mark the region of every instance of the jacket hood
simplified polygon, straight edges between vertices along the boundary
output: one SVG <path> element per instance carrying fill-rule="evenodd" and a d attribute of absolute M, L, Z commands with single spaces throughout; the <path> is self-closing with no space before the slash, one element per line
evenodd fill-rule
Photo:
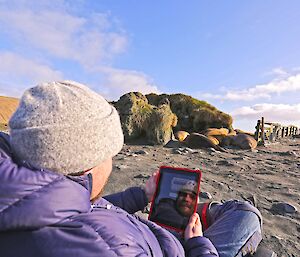
<path fill-rule="evenodd" d="M 12 160 L 8 140 L 0 134 L 0 231 L 36 229 L 51 225 L 59 222 L 64 219 L 79 213 L 89 212 L 90 208 L 90 201 L 89 180 L 88 176 L 83 176 L 71 179 L 60 174 L 46 170 L 37 170 L 18 165 Z"/>

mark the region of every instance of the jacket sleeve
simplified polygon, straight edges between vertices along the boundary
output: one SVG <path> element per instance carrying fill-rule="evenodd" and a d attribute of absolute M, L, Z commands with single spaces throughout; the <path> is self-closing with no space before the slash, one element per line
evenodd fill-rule
<path fill-rule="evenodd" d="M 116 193 L 102 197 L 116 206 L 121 208 L 128 212 L 128 213 L 132 214 L 138 211 L 142 210 L 147 206 L 148 202 L 147 198 L 143 189 L 139 187 L 132 187 L 122 192 Z"/>
<path fill-rule="evenodd" d="M 185 252 L 187 257 L 218 257 L 219 255 L 216 249 L 208 238 L 200 236 L 196 237 L 191 238 L 184 243 Z"/>
<path fill-rule="evenodd" d="M 7 134 L 3 132 L 0 132 L 0 147 L 7 155 L 11 157 L 12 153 L 12 152 L 9 141 L 10 141 L 10 136 Z"/>

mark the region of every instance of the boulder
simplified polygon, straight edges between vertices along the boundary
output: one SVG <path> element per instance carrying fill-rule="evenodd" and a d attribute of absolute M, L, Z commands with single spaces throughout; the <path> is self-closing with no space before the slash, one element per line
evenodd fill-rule
<path fill-rule="evenodd" d="M 188 147 L 193 149 L 206 148 L 212 148 L 219 151 L 223 151 L 224 152 L 225 150 L 219 146 L 214 144 L 209 138 L 204 135 L 197 133 L 192 133 L 184 140 L 184 144 Z"/>
<path fill-rule="evenodd" d="M 224 137 L 228 135 L 229 131 L 227 128 L 209 128 L 203 133 L 207 136 L 222 136 Z"/>
<path fill-rule="evenodd" d="M 239 134 L 235 135 L 231 135 L 227 136 L 222 140 L 220 145 L 223 147 L 230 146 L 232 146 L 243 149 L 255 149 L 257 146 L 257 142 L 252 136 L 245 134 Z"/>
<path fill-rule="evenodd" d="M 208 139 L 215 145 L 219 145 L 219 140 L 214 136 L 207 136 Z"/>
<path fill-rule="evenodd" d="M 288 203 L 284 202 L 278 202 L 280 203 L 276 203 L 272 204 L 271 209 L 272 212 L 276 214 L 283 214 L 281 215 L 288 214 L 293 214 L 297 212 L 297 208 L 294 206 Z"/>
<path fill-rule="evenodd" d="M 175 138 L 179 141 L 181 142 L 185 140 L 186 137 L 190 135 L 188 132 L 180 130 L 181 131 L 177 131 L 175 134 Z"/>
<path fill-rule="evenodd" d="M 126 142 L 132 141 L 136 139 L 145 139 L 148 143 L 153 144 L 161 144 L 163 145 L 170 141 L 173 137 L 173 132 L 172 128 L 177 125 L 177 116 L 172 112 L 169 104 L 167 100 L 163 101 L 157 106 L 149 104 L 147 98 L 142 94 L 138 92 L 131 92 L 124 95 L 116 102 L 112 103 L 116 108 L 119 112 L 123 131 Z"/>
<path fill-rule="evenodd" d="M 205 130 L 200 133 L 203 134 L 207 136 L 215 145 L 218 145 L 223 139 L 225 137 L 228 135 L 229 131 L 227 128 L 209 128 Z"/>

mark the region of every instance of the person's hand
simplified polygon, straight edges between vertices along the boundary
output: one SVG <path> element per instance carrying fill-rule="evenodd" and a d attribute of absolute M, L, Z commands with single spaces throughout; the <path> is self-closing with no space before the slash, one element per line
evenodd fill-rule
<path fill-rule="evenodd" d="M 158 176 L 158 171 L 157 171 L 155 172 L 154 172 L 148 180 L 147 180 L 145 185 L 144 188 L 143 188 L 147 197 L 149 203 L 151 201 L 155 192 L 156 188 L 156 183 Z"/>
<path fill-rule="evenodd" d="M 196 213 L 194 213 L 190 218 L 189 222 L 184 232 L 184 237 L 186 241 L 191 238 L 199 236 L 203 236 L 202 227 L 200 220 L 200 218 L 198 214 Z"/>

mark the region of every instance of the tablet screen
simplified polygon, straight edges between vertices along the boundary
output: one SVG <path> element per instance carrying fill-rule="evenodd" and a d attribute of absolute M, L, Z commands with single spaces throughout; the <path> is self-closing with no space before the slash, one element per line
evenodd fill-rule
<path fill-rule="evenodd" d="M 179 231 L 183 231 L 188 223 L 190 217 L 196 210 L 200 188 L 201 172 L 200 170 L 191 170 L 183 168 L 178 168 L 162 166 L 159 171 L 159 175 L 155 194 L 151 204 L 151 207 L 149 216 L 149 220 L 153 221 L 163 226 Z"/>

